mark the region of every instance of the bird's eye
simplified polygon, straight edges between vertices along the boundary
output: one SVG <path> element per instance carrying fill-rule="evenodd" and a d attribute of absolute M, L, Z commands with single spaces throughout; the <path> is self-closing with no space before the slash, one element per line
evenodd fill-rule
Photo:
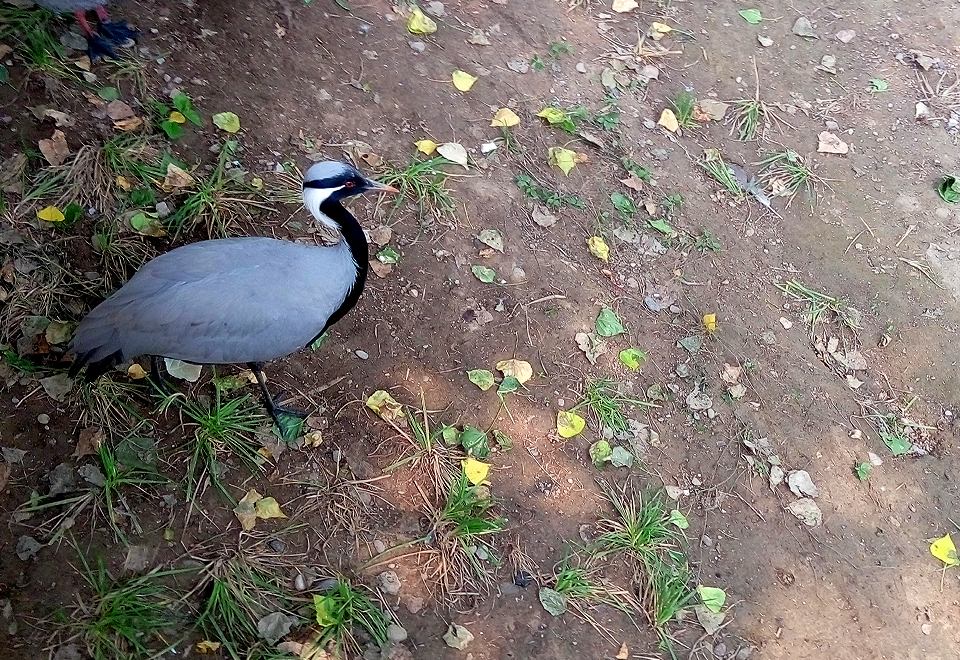
<path fill-rule="evenodd" d="M 346 181 L 343 185 L 344 188 L 351 188 L 355 187 L 355 183 L 352 181 Z"/>

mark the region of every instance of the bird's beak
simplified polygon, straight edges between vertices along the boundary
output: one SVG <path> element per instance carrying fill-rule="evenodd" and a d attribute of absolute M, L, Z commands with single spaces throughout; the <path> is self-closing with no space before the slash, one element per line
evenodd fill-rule
<path fill-rule="evenodd" d="M 366 191 L 371 191 L 383 193 L 398 193 L 399 190 L 393 187 L 373 180 L 367 179 L 365 185 Z"/>

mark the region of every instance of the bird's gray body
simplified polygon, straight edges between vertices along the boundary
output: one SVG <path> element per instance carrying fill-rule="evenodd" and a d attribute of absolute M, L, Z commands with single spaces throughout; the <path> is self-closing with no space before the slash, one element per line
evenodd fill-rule
<path fill-rule="evenodd" d="M 64 13 L 70 13 L 80 11 L 89 11 L 108 4 L 105 0 L 33 0 L 38 5 L 53 12 Z"/>
<path fill-rule="evenodd" d="M 267 362 L 300 350 L 324 330 L 329 318 L 343 303 L 357 281 L 357 263 L 344 239 L 330 247 L 310 246 L 276 239 L 250 237 L 202 241 L 181 247 L 147 262 L 125 285 L 86 316 L 77 329 L 70 350 L 85 357 L 84 362 L 96 362 L 117 353 L 121 361 L 144 355 L 160 356 L 201 364 Z"/>

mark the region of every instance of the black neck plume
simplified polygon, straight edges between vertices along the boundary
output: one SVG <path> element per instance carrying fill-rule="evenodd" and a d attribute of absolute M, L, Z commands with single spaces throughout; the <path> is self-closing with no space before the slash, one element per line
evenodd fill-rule
<path fill-rule="evenodd" d="M 363 291 L 369 268 L 368 244 L 362 228 L 353 216 L 341 205 L 339 201 L 327 199 L 320 205 L 319 210 L 339 225 L 343 238 L 349 247 L 357 266 L 357 277 L 355 283 L 342 304 L 330 317 L 318 336 L 343 317 L 355 306 Z"/>

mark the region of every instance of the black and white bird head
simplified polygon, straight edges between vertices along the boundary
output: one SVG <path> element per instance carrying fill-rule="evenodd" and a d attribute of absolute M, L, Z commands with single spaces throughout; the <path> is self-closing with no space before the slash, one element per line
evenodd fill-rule
<path fill-rule="evenodd" d="M 309 168 L 304 176 L 303 189 L 303 200 L 305 206 L 317 220 L 335 230 L 343 229 L 320 208 L 325 202 L 337 202 L 345 198 L 365 192 L 399 192 L 394 187 L 374 181 L 366 177 L 351 165 L 335 161 L 317 162 Z"/>

